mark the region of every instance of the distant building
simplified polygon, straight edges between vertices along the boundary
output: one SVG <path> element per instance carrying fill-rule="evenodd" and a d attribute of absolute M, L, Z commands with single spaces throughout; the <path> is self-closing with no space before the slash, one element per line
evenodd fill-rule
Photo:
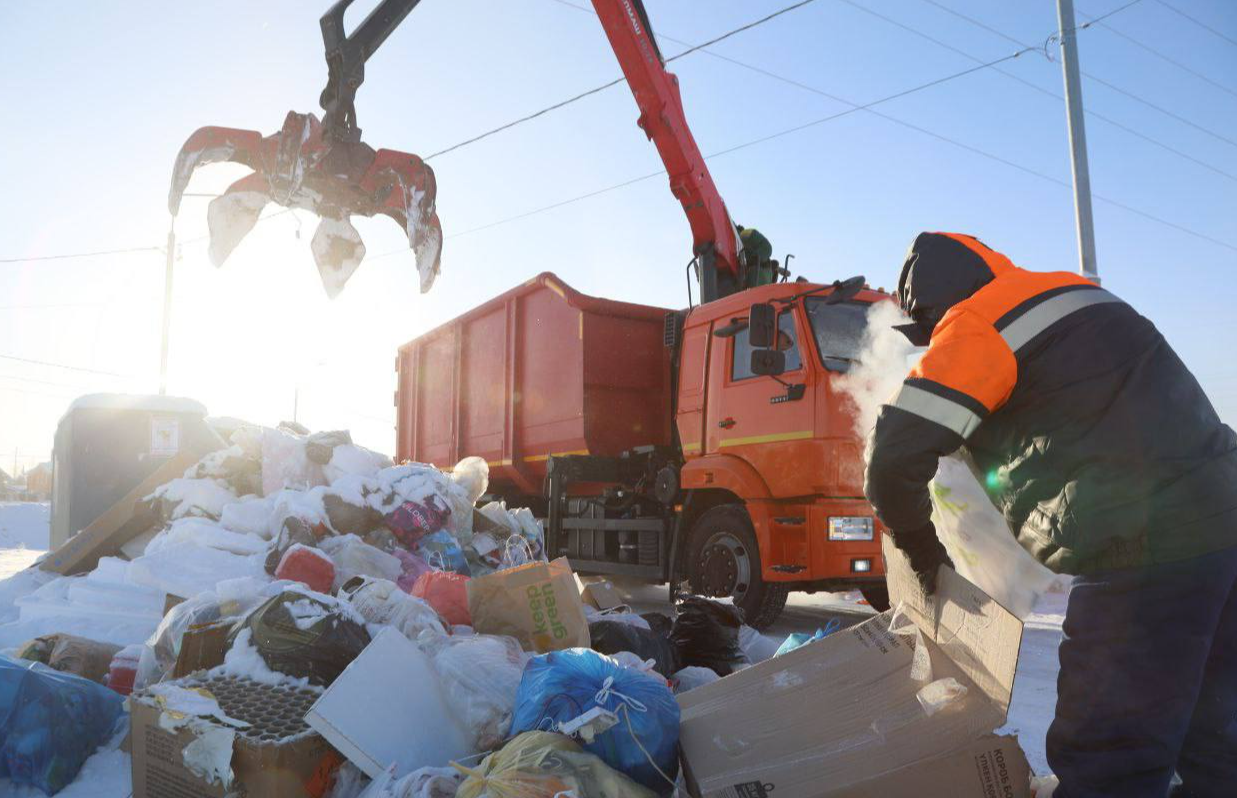
<path fill-rule="evenodd" d="M 26 491 L 34 501 L 46 501 L 50 499 L 52 488 L 52 465 L 49 461 L 39 464 L 26 472 Z"/>

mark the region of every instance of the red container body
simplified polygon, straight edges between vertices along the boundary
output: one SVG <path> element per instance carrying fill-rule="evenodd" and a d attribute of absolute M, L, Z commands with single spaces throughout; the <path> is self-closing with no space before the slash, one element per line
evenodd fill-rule
<path fill-rule="evenodd" d="M 397 363 L 397 459 L 449 467 L 465 456 L 481 456 L 490 466 L 490 491 L 506 495 L 540 495 L 549 455 L 584 454 L 615 456 L 640 445 L 671 445 L 670 354 L 663 344 L 665 309 L 590 297 L 573 290 L 552 274 L 544 273 L 400 347 Z"/>

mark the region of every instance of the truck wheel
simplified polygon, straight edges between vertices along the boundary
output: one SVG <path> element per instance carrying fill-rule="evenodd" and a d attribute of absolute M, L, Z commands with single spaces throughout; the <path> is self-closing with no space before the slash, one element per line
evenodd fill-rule
<path fill-rule="evenodd" d="M 887 584 L 882 582 L 882 583 L 861 587 L 860 590 L 861 594 L 871 607 L 878 612 L 884 612 L 890 608 L 890 599 Z"/>
<path fill-rule="evenodd" d="M 762 581 L 760 554 L 749 515 L 742 504 L 727 504 L 708 509 L 693 525 L 686 554 L 688 583 L 694 593 L 711 598 L 731 598 L 743 611 L 747 624 L 759 630 L 766 628 L 778 617 L 786 602 L 789 590 L 786 585 Z"/>

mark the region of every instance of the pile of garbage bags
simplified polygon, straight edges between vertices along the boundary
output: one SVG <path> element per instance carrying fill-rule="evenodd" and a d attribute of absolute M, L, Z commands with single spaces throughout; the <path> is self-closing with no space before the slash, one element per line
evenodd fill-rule
<path fill-rule="evenodd" d="M 295 690 L 329 690 L 384 630 L 399 631 L 432 667 L 441 706 L 473 755 L 408 772 L 366 772 L 358 762 L 344 761 L 331 776 L 331 798 L 443 798 L 670 795 L 679 780 L 677 754 L 679 719 L 675 693 L 713 681 L 748 664 L 740 642 L 741 614 L 730 606 L 691 597 L 679 606 L 676 617 L 586 606 L 565 560 L 547 562 L 542 529 L 530 511 L 479 501 L 488 488 L 488 467 L 480 458 L 468 458 L 449 470 L 391 460 L 354 444 L 346 431 L 312 434 L 290 425 L 269 429 L 242 425 L 232 433 L 229 447 L 210 454 L 147 497 L 160 524 L 124 557 L 104 557 L 93 574 L 31 582 L 41 607 L 88 583 L 125 606 L 133 623 L 157 600 L 165 610 L 140 638 L 121 625 L 100 641 L 70 634 L 40 634 L 0 660 L 0 776 L 53 794 L 73 780 L 85 759 L 125 728 L 124 696 L 162 702 L 170 695 L 197 696 L 196 680 L 225 677 Z M 430 689 L 426 684 L 400 684 L 398 690 Z M 203 730 L 216 720 L 208 715 L 197 720 Z"/>

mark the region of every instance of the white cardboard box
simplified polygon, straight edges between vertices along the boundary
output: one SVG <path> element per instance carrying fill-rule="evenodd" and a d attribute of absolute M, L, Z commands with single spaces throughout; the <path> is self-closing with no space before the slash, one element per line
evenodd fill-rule
<path fill-rule="evenodd" d="M 1029 767 L 1015 737 L 992 733 L 1006 721 L 1022 633 L 1022 622 L 952 570 L 941 567 L 936 596 L 924 597 L 905 558 L 886 541 L 885 549 L 891 595 L 895 609 L 856 626 L 679 696 L 682 718 L 680 742 L 689 786 L 702 798 L 922 798 L 1029 798 Z M 950 677 L 967 690 L 944 705 L 931 705 L 929 685 Z"/>
<path fill-rule="evenodd" d="M 376 779 L 394 764 L 396 778 L 422 767 L 443 767 L 472 754 L 465 731 L 460 727 L 444 701 L 438 678 L 427 656 L 400 632 L 390 627 L 380 632 L 357 658 L 333 682 L 306 715 L 306 722 L 366 774 Z"/>

